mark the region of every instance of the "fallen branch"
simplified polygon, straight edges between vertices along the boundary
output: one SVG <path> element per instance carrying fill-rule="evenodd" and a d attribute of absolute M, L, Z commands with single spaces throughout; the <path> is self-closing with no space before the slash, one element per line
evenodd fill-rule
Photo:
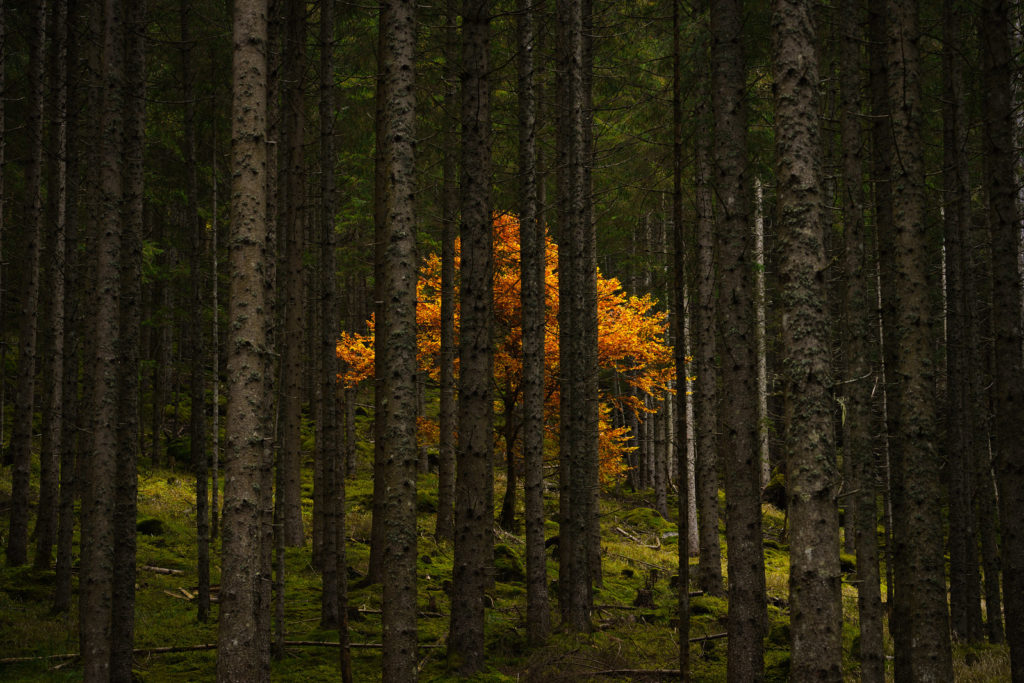
<path fill-rule="evenodd" d="M 660 538 L 656 538 L 656 545 L 651 545 L 644 543 L 642 539 L 620 527 L 616 526 L 614 530 L 633 541 L 635 543 L 643 547 L 654 550 L 658 550 L 662 548 Z"/>
<path fill-rule="evenodd" d="M 178 575 L 184 575 L 186 571 L 175 569 L 165 568 L 147 565 L 142 565 L 138 568 L 141 570 L 159 574 Z"/>
<path fill-rule="evenodd" d="M 725 638 L 729 635 L 726 633 L 719 633 L 717 634 L 711 634 L 703 636 L 688 639 L 692 643 Z"/>
<path fill-rule="evenodd" d="M 184 596 L 178 593 L 166 590 L 162 591 L 168 596 L 177 599 L 186 601 L 190 601 L 190 598 Z"/>

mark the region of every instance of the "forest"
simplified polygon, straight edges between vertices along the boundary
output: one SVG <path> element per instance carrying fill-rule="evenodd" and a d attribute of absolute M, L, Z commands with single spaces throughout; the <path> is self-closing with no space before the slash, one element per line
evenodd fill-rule
<path fill-rule="evenodd" d="M 698 681 L 1024 681 L 1024 6 L 1017 0 L 384 0 L 0 0 L 0 679 L 34 681 Z"/>

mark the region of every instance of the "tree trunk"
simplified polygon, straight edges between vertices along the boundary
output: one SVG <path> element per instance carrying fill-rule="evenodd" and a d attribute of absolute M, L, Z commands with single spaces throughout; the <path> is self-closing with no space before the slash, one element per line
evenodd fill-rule
<path fill-rule="evenodd" d="M 682 171 L 683 166 L 681 54 L 680 27 L 680 2 L 672 0 L 672 12 L 673 128 L 672 137 L 673 159 L 672 212 L 674 262 L 672 287 L 673 303 L 676 313 L 674 356 L 676 375 L 676 412 L 678 496 L 677 559 L 678 563 L 677 606 L 680 681 L 690 681 L 689 660 L 689 633 L 690 629 L 689 582 L 690 493 L 687 444 L 688 420 L 687 409 L 689 402 L 686 391 L 688 373 L 685 317 L 686 313 L 687 275 L 683 215 Z"/>
<path fill-rule="evenodd" d="M 519 124 L 519 177 L 522 321 L 523 335 L 523 441 L 527 590 L 527 622 L 530 641 L 536 645 L 545 643 L 550 631 L 550 610 L 547 583 L 543 501 L 544 413 L 545 279 L 546 251 L 544 226 L 538 215 L 537 139 L 538 123 L 535 84 L 536 56 L 539 52 L 538 43 L 543 27 L 536 24 L 538 15 L 527 0 L 517 1 Z"/>
<path fill-rule="evenodd" d="M 1024 681 L 1024 465 L 1020 457 L 1019 427 L 1024 419 L 1024 371 L 1021 353 L 1022 334 L 1020 317 L 1021 287 L 1017 261 L 1017 245 L 1022 225 L 1016 202 L 1012 91 L 1013 61 L 1009 32 L 1010 28 L 1009 3 L 1005 0 L 989 0 L 983 4 L 980 24 L 983 67 L 983 90 L 986 94 L 986 114 L 984 124 L 985 183 L 987 188 L 992 257 L 992 317 L 994 324 L 994 380 L 993 397 L 994 419 L 992 442 L 1000 518 L 1003 581 L 1005 590 L 1006 636 L 1010 646 L 1012 679 Z"/>
<path fill-rule="evenodd" d="M 6 552 L 8 566 L 17 566 L 26 563 L 28 558 L 28 532 L 30 501 L 30 473 L 36 381 L 37 329 L 39 313 L 40 247 L 44 217 L 43 205 L 44 183 L 42 170 L 44 147 L 43 131 L 45 82 L 44 77 L 46 30 L 46 0 L 36 0 L 31 8 L 31 27 L 28 41 L 29 49 L 28 81 L 30 85 L 27 121 L 30 149 L 30 155 L 25 174 L 26 199 L 25 206 L 26 257 L 25 276 L 20 304 L 19 349 L 15 410 L 10 445 L 12 456 L 10 518 Z"/>
<path fill-rule="evenodd" d="M 384 430 L 385 468 L 384 528 L 383 605 L 384 646 L 382 663 L 384 680 L 416 681 L 416 639 L 416 473 L 417 463 L 416 434 L 416 289 L 417 275 L 414 203 L 415 175 L 414 139 L 416 107 L 414 87 L 414 57 L 416 38 L 413 2 L 396 0 L 385 7 L 382 20 L 386 166 L 387 188 L 384 280 L 386 348 L 384 364 L 377 371 L 384 377 L 387 407 Z"/>
<path fill-rule="evenodd" d="M 305 543 L 301 510 L 301 471 L 302 457 L 300 439 L 302 391 L 302 344 L 304 321 L 303 271 L 305 195 L 303 152 L 304 136 L 304 97 L 303 87 L 306 3 L 299 0 L 286 0 L 287 15 L 283 56 L 282 129 L 284 143 L 281 185 L 283 191 L 282 212 L 284 241 L 283 286 L 280 290 L 285 297 L 282 364 L 282 414 L 283 512 L 284 536 L 286 545 L 297 548 Z"/>
<path fill-rule="evenodd" d="M 894 514 L 898 541 L 909 545 L 902 562 L 897 554 L 896 591 L 906 591 L 908 627 L 911 635 L 908 669 L 897 669 L 897 678 L 910 674 L 915 680 L 953 680 L 943 552 L 940 467 L 935 439 L 934 371 L 931 360 L 935 332 L 926 277 L 930 252 L 924 225 L 924 172 L 920 70 L 918 48 L 917 9 L 915 0 L 891 0 L 888 6 L 889 23 L 888 40 L 889 95 L 893 140 L 894 289 L 890 293 L 896 305 L 896 338 L 886 336 L 886 343 L 895 344 L 900 353 L 892 369 L 899 393 L 891 412 L 898 436 L 896 466 L 903 485 L 893 495 L 902 495 L 907 515 Z"/>
<path fill-rule="evenodd" d="M 693 375 L 697 377 L 693 387 L 696 446 L 695 481 L 700 552 L 697 574 L 698 588 L 711 595 L 720 596 L 724 594 L 719 535 L 718 412 L 719 407 L 716 321 L 717 315 L 717 276 L 715 238 L 714 204 L 711 183 L 713 177 L 712 142 L 710 135 L 697 135 L 695 152 L 696 258 L 695 274 L 696 292 Z M 701 92 L 694 114 L 695 126 L 706 129 L 711 125 L 710 86 L 707 76 L 710 65 L 702 49 L 698 66 L 704 77 L 700 78 Z"/>
<path fill-rule="evenodd" d="M 124 103 L 125 127 L 123 173 L 123 229 L 120 258 L 119 385 L 119 414 L 114 527 L 114 562 L 112 619 L 111 676 L 113 680 L 129 680 L 132 676 L 136 571 L 137 469 L 140 440 L 140 387 L 139 378 L 144 191 L 145 91 L 146 2 L 139 0 L 126 6 Z"/>
<path fill-rule="evenodd" d="M 119 0 L 106 0 L 103 6 L 102 55 L 102 135 L 99 170 L 100 214 L 97 231 L 95 342 L 92 446 L 82 470 L 87 473 L 82 503 L 82 549 L 80 579 L 80 634 L 84 677 L 86 681 L 106 681 L 114 675 L 111 665 L 113 650 L 112 618 L 115 565 L 115 527 L 119 438 L 119 377 L 120 273 L 123 224 L 120 210 L 123 199 L 123 146 L 125 127 L 124 80 L 124 10 Z"/>
<path fill-rule="evenodd" d="M 864 227 L 864 209 L 862 137 L 860 117 L 862 92 L 861 65 L 861 44 L 863 37 L 859 22 L 863 13 L 860 0 L 846 0 L 840 9 L 841 22 L 839 30 L 843 40 L 840 50 L 840 72 L 843 233 L 845 242 L 844 291 L 845 326 L 842 331 L 845 342 L 846 417 L 843 426 L 844 458 L 851 461 L 853 478 L 849 488 L 856 492 L 855 521 L 846 528 L 853 528 L 857 566 L 861 678 L 866 683 L 884 682 L 883 613 L 881 604 L 877 533 L 877 503 L 871 396 L 876 379 L 872 361 L 878 349 L 872 343 L 874 301 L 870 298 L 873 265 L 872 253 Z"/>
<path fill-rule="evenodd" d="M 747 116 L 744 101 L 746 74 L 742 43 L 742 4 L 736 0 L 712 0 L 711 7 L 712 104 L 715 118 L 716 185 L 723 213 L 716 239 L 720 277 L 719 297 L 723 304 L 719 317 L 722 388 L 733 393 L 720 414 L 722 432 L 717 444 L 725 465 L 729 592 L 729 645 L 727 667 L 729 681 L 755 681 L 763 679 L 763 640 L 766 622 L 764 563 L 762 547 L 760 497 L 760 470 L 757 440 L 757 394 L 753 288 L 745 254 L 752 250 L 750 223 L 750 195 L 752 187 L 747 158 Z"/>
<path fill-rule="evenodd" d="M 458 219 L 457 156 L 448 152 L 443 158 L 442 201 L 440 373 L 440 431 L 438 481 L 438 511 L 435 534 L 438 539 L 454 540 L 455 453 L 455 424 L 456 412 L 454 363 L 455 359 L 454 314 L 455 285 L 454 247 Z M 444 96 L 444 150 L 454 150 L 457 143 L 458 119 L 456 112 L 458 43 L 456 0 L 446 0 Z"/>
<path fill-rule="evenodd" d="M 792 641 L 791 675 L 797 680 L 842 680 L 842 611 L 840 591 L 839 532 L 836 484 L 839 480 L 832 423 L 829 318 L 826 295 L 823 200 L 817 90 L 818 72 L 811 4 L 805 0 L 776 0 L 773 13 L 772 30 L 779 229 L 783 252 L 780 268 L 783 332 L 788 390 L 786 434 L 791 555 L 790 594 Z"/>
<path fill-rule="evenodd" d="M 971 403 L 967 370 L 969 351 L 966 342 L 968 334 L 967 309 L 971 305 L 966 296 L 965 278 L 967 273 L 964 249 L 972 218 L 967 140 L 968 123 L 966 116 L 962 60 L 959 54 L 962 44 L 962 8 L 952 0 L 943 3 L 943 91 L 943 181 L 945 197 L 944 221 L 946 304 L 947 447 L 946 480 L 949 499 L 949 569 L 951 625 L 953 635 L 959 639 L 977 642 L 983 638 L 978 534 L 973 506 L 971 430 L 968 426 L 977 410 Z"/>
<path fill-rule="evenodd" d="M 189 229 L 190 243 L 189 261 L 191 293 L 189 336 L 190 340 L 190 435 L 191 457 L 196 483 L 197 577 L 198 584 L 197 617 L 202 623 L 208 619 L 210 601 L 209 550 L 210 541 L 207 484 L 207 465 L 205 411 L 205 381 L 203 372 L 205 357 L 203 334 L 203 290 L 202 261 L 205 254 L 203 239 L 204 226 L 198 213 L 198 188 L 195 128 L 194 73 L 192 65 L 192 40 L 190 32 L 191 1 L 183 0 L 180 6 L 184 113 L 183 157 L 186 161 L 187 174 L 186 201 L 186 225 Z"/>
<path fill-rule="evenodd" d="M 491 507 L 493 434 L 493 353 L 490 333 L 493 320 L 493 233 L 490 198 L 491 168 L 490 103 L 488 75 L 490 42 L 490 2 L 467 2 L 462 6 L 462 112 L 461 260 L 461 325 L 459 345 L 460 371 L 458 414 L 459 431 L 455 503 L 455 550 L 449 652 L 459 658 L 461 675 L 471 675 L 484 667 L 484 591 L 488 583 L 493 559 L 493 512 Z"/>
<path fill-rule="evenodd" d="M 64 376 L 66 233 L 67 199 L 67 6 L 63 3 L 56 3 L 50 7 L 48 32 L 51 38 L 48 62 L 48 70 L 52 80 L 51 110 L 47 144 L 51 155 L 48 171 L 47 261 L 49 265 L 46 288 L 48 318 L 43 386 L 45 394 L 42 442 L 40 452 L 40 485 L 35 532 L 36 542 L 34 565 L 38 570 L 50 567 L 58 520 L 58 490 L 64 419 Z"/>
<path fill-rule="evenodd" d="M 264 409 L 267 334 L 265 277 L 267 230 L 266 218 L 267 12 L 267 0 L 235 0 L 234 17 L 231 234 L 229 242 L 230 270 L 229 316 L 232 333 L 228 349 L 228 400 L 226 420 L 225 477 L 222 568 L 218 646 L 218 681 L 269 681 L 269 654 L 258 628 L 262 605 L 260 582 L 267 582 L 261 562 L 261 496 L 265 433 Z"/>

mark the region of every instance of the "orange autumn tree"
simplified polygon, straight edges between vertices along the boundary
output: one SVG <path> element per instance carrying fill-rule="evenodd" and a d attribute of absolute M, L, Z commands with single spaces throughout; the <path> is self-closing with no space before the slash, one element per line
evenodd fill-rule
<path fill-rule="evenodd" d="M 618 280 L 597 273 L 598 312 L 598 363 L 604 374 L 618 373 L 625 383 L 649 395 L 664 395 L 675 376 L 672 351 L 666 340 L 667 313 L 655 309 L 656 301 L 648 295 L 639 297 L 626 294 Z M 494 385 L 496 401 L 501 403 L 495 415 L 512 415 L 521 395 L 522 349 L 519 222 L 515 216 L 501 213 L 494 218 Z M 433 380 L 439 382 L 441 261 L 437 254 L 427 256 L 419 272 L 417 289 L 418 365 Z M 546 423 L 553 436 L 557 434 L 559 397 L 558 248 L 546 232 L 545 300 L 546 329 L 545 350 Z M 624 457 L 629 436 L 627 427 L 612 428 L 610 416 L 613 405 L 639 414 L 647 411 L 642 401 L 630 393 L 614 394 L 606 388 L 601 391 L 600 459 L 602 479 L 613 479 L 625 469 Z M 339 379 L 351 387 L 374 375 L 373 333 L 375 321 L 369 320 L 367 334 L 342 333 L 337 349 L 346 369 Z M 495 437 L 505 441 L 505 448 L 514 448 L 515 434 L 503 430 Z M 421 434 L 428 438 L 437 434 L 437 425 L 429 422 L 421 425 Z M 456 293 L 455 312 L 456 337 L 459 329 L 459 304 Z M 460 266 L 460 249 L 458 239 L 455 246 L 456 271 Z"/>

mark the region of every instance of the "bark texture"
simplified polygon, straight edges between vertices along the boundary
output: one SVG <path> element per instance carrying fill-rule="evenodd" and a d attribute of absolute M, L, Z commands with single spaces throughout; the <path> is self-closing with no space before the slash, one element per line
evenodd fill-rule
<path fill-rule="evenodd" d="M 789 405 L 786 410 L 786 451 L 791 560 L 789 581 L 792 637 L 791 676 L 797 680 L 842 680 L 842 653 L 837 491 L 840 477 L 837 469 L 831 410 L 831 365 L 824 240 L 823 192 L 818 116 L 818 72 L 811 4 L 803 0 L 776 0 L 772 21 L 776 157 L 780 241 L 783 247 L 780 268 L 785 366 Z"/>
<path fill-rule="evenodd" d="M 893 0 L 888 3 L 889 25 L 887 51 L 893 148 L 892 175 L 893 205 L 893 287 L 890 293 L 895 304 L 896 338 L 887 335 L 885 343 L 898 345 L 899 353 L 892 368 L 898 395 L 891 412 L 898 438 L 894 465 L 902 482 L 901 494 L 905 514 L 894 514 L 895 531 L 900 543 L 914 546 L 896 558 L 896 591 L 905 591 L 906 621 L 899 626 L 910 630 L 909 669 L 897 666 L 897 679 L 909 674 L 914 680 L 931 681 L 953 680 L 943 550 L 940 465 L 936 445 L 936 418 L 934 372 L 931 347 L 936 337 L 926 274 L 931 254 L 925 233 L 924 216 L 925 186 L 923 148 L 919 42 L 916 0 Z"/>
<path fill-rule="evenodd" d="M 1024 680 L 1024 460 L 1021 456 L 1019 430 L 1024 417 L 1024 369 L 1021 356 L 1021 286 L 1017 263 L 1017 242 L 1022 226 L 1015 195 L 1013 113 L 1011 82 L 1013 59 L 1010 41 L 1009 3 L 1005 0 L 988 0 L 982 5 L 981 30 L 983 81 L 987 104 L 984 125 L 985 182 L 987 187 L 992 261 L 992 317 L 995 331 L 993 405 L 994 409 L 993 452 L 999 503 L 1003 578 L 1005 594 L 1006 636 L 1011 651 L 1011 674 L 1014 681 Z"/>
<path fill-rule="evenodd" d="M 843 305 L 845 316 L 842 331 L 847 347 L 845 356 L 846 416 L 843 425 L 844 456 L 851 461 L 853 477 L 850 487 L 856 492 L 854 538 L 857 564 L 861 678 L 866 683 L 884 682 L 883 611 L 880 596 L 876 471 L 873 439 L 872 394 L 877 377 L 873 361 L 877 354 L 877 345 L 873 344 L 872 326 L 878 323 L 873 316 L 875 306 L 871 298 L 874 260 L 864 223 L 863 137 L 861 128 L 862 66 L 861 48 L 863 32 L 859 25 L 863 12 L 860 0 L 846 0 L 841 7 L 840 92 L 842 160 L 842 195 L 845 283 Z"/>
<path fill-rule="evenodd" d="M 527 599 L 527 622 L 531 643 L 542 644 L 550 632 L 550 610 L 548 597 L 543 505 L 544 391 L 545 301 L 544 275 L 546 262 L 544 227 L 538 217 L 537 138 L 537 117 L 534 85 L 535 73 L 535 12 L 526 0 L 517 0 L 519 118 L 519 180 L 523 347 L 523 404 L 522 417 L 526 543 Z"/>
<path fill-rule="evenodd" d="M 259 628 L 267 623 L 260 613 L 267 609 L 261 584 L 270 582 L 262 560 L 261 497 L 265 443 L 265 375 L 266 369 L 268 300 L 265 285 L 269 256 L 267 252 L 266 138 L 267 122 L 267 0 L 236 0 L 234 12 L 231 229 L 228 248 L 230 261 L 229 334 L 227 341 L 227 394 L 224 507 L 222 521 L 222 568 L 217 669 L 218 681 L 256 682 L 269 680 L 269 650 Z"/>
<path fill-rule="evenodd" d="M 415 127 L 414 58 L 416 34 L 412 1 L 396 0 L 385 5 L 382 21 L 386 167 L 387 186 L 385 211 L 384 280 L 386 347 L 384 364 L 380 369 L 385 381 L 387 407 L 384 426 L 385 544 L 383 556 L 383 676 L 386 681 L 415 681 L 417 676 L 416 643 L 416 471 L 418 454 L 416 447 L 416 291 L 417 271 L 414 202 L 415 180 Z"/>
<path fill-rule="evenodd" d="M 734 392 L 730 400 L 722 405 L 719 449 L 726 471 L 726 535 L 728 548 L 729 642 L 727 669 L 728 681 L 758 681 L 764 677 L 763 639 L 766 621 L 764 561 L 762 547 L 757 429 L 757 391 L 755 347 L 750 196 L 752 189 L 747 157 L 747 110 L 745 102 L 746 73 L 742 44 L 742 7 L 737 0 L 712 0 L 711 7 L 712 104 L 714 113 L 716 183 L 722 212 L 716 242 L 720 276 L 719 299 L 719 321 L 722 385 Z"/>
<path fill-rule="evenodd" d="M 491 168 L 489 84 L 487 78 L 489 60 L 491 3 L 466 0 L 462 8 L 462 181 L 460 191 L 461 215 L 460 231 L 462 264 L 460 289 L 461 319 L 459 342 L 460 371 L 458 406 L 459 427 L 455 503 L 455 549 L 449 651 L 462 675 L 471 675 L 484 667 L 484 592 L 490 580 L 493 551 L 492 471 L 493 445 L 493 350 L 491 334 L 493 319 L 493 234 L 490 198 Z"/>

